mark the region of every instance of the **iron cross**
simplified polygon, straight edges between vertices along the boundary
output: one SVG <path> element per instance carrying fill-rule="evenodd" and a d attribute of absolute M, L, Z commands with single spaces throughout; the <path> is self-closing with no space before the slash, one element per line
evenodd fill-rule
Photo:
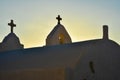
<path fill-rule="evenodd" d="M 60 24 L 60 22 L 62 19 L 60 16 L 59 14 L 58 17 L 55 18 L 58 20 L 58 24 Z"/>
<path fill-rule="evenodd" d="M 16 23 L 15 25 L 12 19 L 10 23 L 7 24 L 11 27 L 11 33 L 13 33 L 13 28 L 16 27 Z"/>

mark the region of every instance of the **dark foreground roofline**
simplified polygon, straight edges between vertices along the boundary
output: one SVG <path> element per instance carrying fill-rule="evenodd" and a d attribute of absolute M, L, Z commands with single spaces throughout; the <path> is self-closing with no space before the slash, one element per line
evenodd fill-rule
<path fill-rule="evenodd" d="M 8 51 L 0 52 L 0 54 L 8 53 L 6 54 L 13 53 L 22 52 L 26 52 L 29 51 L 27 52 L 31 51 L 42 50 L 47 49 L 51 49 L 64 48 L 77 46 L 81 46 L 80 47 L 92 45 L 100 43 L 100 44 L 103 43 L 111 43 L 111 44 L 116 46 L 120 46 L 119 44 L 112 40 L 107 39 L 109 40 L 99 39 L 95 39 L 93 40 L 89 40 L 85 41 L 77 42 L 66 44 L 58 45 L 48 46 L 38 47 L 28 48 L 24 49 L 20 49 Z"/>

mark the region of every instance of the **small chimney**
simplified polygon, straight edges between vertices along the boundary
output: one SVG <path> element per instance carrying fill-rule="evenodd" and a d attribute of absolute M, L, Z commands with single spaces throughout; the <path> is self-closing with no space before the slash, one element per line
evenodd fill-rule
<path fill-rule="evenodd" d="M 108 25 L 103 25 L 103 39 L 105 40 L 109 39 L 108 30 Z"/>

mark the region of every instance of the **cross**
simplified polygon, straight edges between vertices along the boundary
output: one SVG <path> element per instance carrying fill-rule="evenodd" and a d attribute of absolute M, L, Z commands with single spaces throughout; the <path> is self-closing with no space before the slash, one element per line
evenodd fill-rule
<path fill-rule="evenodd" d="M 7 24 L 11 27 L 11 33 L 13 33 L 13 28 L 16 27 L 16 23 L 15 25 L 12 19 L 10 23 Z"/>
<path fill-rule="evenodd" d="M 58 20 L 58 24 L 60 24 L 60 22 L 62 19 L 60 16 L 59 14 L 58 17 L 55 18 Z"/>

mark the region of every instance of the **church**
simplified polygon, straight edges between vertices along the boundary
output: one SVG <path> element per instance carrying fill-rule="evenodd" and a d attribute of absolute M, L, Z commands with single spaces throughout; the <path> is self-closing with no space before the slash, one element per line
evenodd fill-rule
<path fill-rule="evenodd" d="M 11 27 L 11 32 L 6 36 L 0 44 L 0 80 L 120 80 L 120 75 L 119 77 L 120 71 L 120 45 L 114 41 L 110 39 L 109 38 L 109 32 L 108 27 L 107 25 L 103 25 L 103 38 L 99 39 L 90 40 L 79 42 L 75 42 L 73 43 L 71 38 L 69 34 L 65 28 L 61 23 L 62 18 L 58 15 L 59 16 L 55 18 L 58 20 L 57 24 L 53 29 L 48 35 L 46 38 L 46 45 L 42 47 L 40 47 L 24 49 L 24 45 L 20 43 L 20 40 L 14 32 L 13 29 L 16 25 L 16 23 L 15 25 L 12 19 L 10 23 L 7 24 Z"/>

